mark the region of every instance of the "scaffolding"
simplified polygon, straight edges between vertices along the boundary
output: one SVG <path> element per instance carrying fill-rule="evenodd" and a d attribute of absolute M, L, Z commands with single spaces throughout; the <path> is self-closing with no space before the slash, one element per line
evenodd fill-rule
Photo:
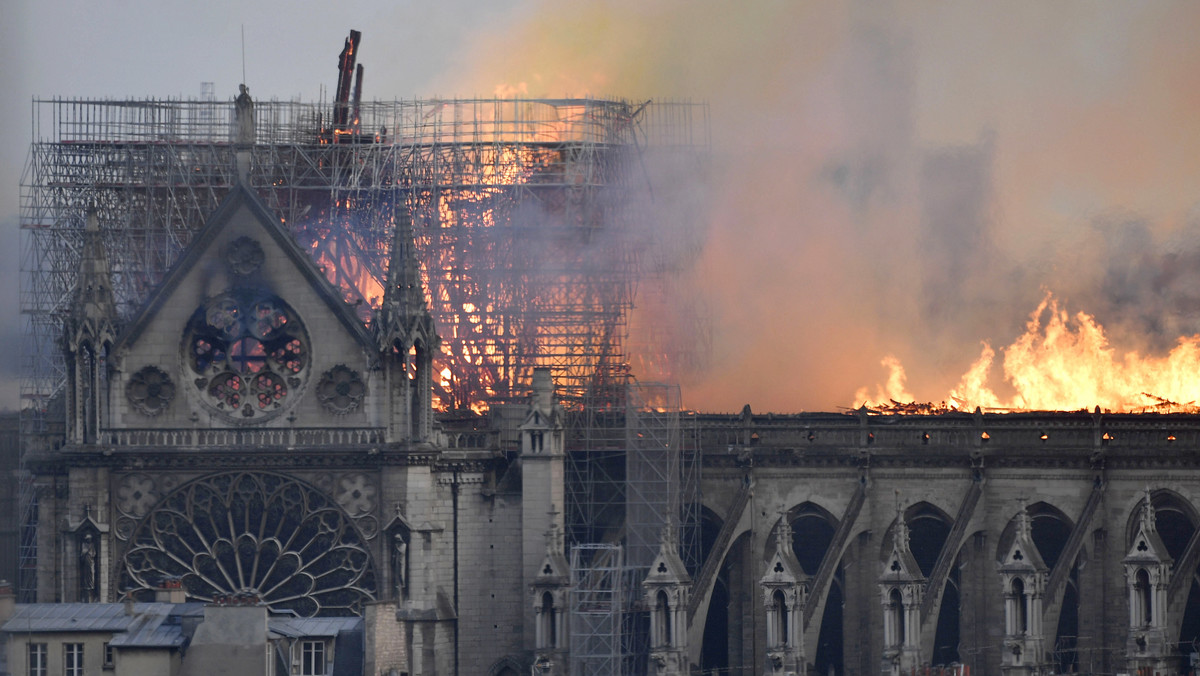
<path fill-rule="evenodd" d="M 249 181 L 366 321 L 381 299 L 396 208 L 409 205 L 432 310 L 444 343 L 438 360 L 440 400 L 445 409 L 511 398 L 525 391 L 533 366 L 550 366 L 565 401 L 573 403 L 625 375 L 627 323 L 636 287 L 666 270 L 669 260 L 640 252 L 664 250 L 649 244 L 663 236 L 644 220 L 652 188 L 643 168 L 654 156 L 703 158 L 707 150 L 707 107 L 699 103 L 655 103 L 638 106 L 623 100 L 566 99 L 556 100 L 471 99 L 362 102 L 357 132 L 332 138 L 327 122 L 332 111 L 319 104 L 273 101 L 254 104 L 255 137 Z M 119 309 L 127 317 L 148 295 L 235 181 L 233 103 L 209 100 L 54 100 L 33 102 L 33 144 L 22 186 L 21 225 L 27 232 L 21 305 L 29 320 L 31 338 L 21 395 L 34 409 L 43 409 L 63 381 L 62 359 L 53 343 L 74 277 L 84 211 L 96 206 L 112 266 Z"/>
<path fill-rule="evenodd" d="M 628 592 L 624 572 L 622 548 L 615 544 L 582 544 L 571 547 L 570 660 L 570 676 L 611 676 L 622 673 L 622 659 L 623 611 L 627 605 Z"/>
<path fill-rule="evenodd" d="M 381 301 L 397 209 L 409 208 L 432 315 L 443 341 L 435 360 L 437 400 L 441 410 L 477 410 L 525 396 L 534 366 L 550 366 L 563 404 L 575 412 L 593 406 L 596 419 L 584 421 L 583 448 L 598 449 L 597 471 L 576 472 L 574 478 L 608 485 L 580 488 L 595 507 L 626 490 L 612 483 L 625 469 L 608 470 L 603 457 L 624 464 L 624 423 L 611 443 L 601 440 L 603 417 L 625 414 L 625 384 L 629 377 L 628 331 L 635 292 L 652 306 L 654 289 L 695 249 L 693 243 L 662 245 L 683 231 L 658 229 L 649 214 L 655 198 L 654 167 L 703 167 L 709 146 L 707 105 L 688 102 L 632 102 L 615 99 L 458 99 L 363 102 L 356 104 L 353 126 L 335 124 L 335 106 L 323 103 L 256 101 L 248 181 L 366 323 Z M 237 180 L 235 104 L 214 99 L 208 88 L 200 100 L 34 100 L 32 107 L 32 147 L 22 183 L 20 219 L 24 231 L 20 303 L 27 331 L 21 370 L 23 455 L 53 435 L 66 371 L 58 338 L 77 272 L 85 211 L 95 207 L 113 275 L 114 293 L 122 319 L 132 317 Z M 669 375 L 673 361 L 686 361 L 686 344 L 646 346 L 637 362 Z M 31 484 L 23 482 L 21 503 L 29 533 L 36 524 Z M 21 559 L 25 566 L 36 557 L 34 538 L 22 539 Z M 600 519 L 625 517 L 623 506 L 599 515 Z M 22 599 L 30 599 L 32 582 L 22 578 Z M 598 542 L 593 533 L 580 533 L 579 542 Z"/>
<path fill-rule="evenodd" d="M 568 455 L 567 506 L 571 540 L 602 551 L 620 546 L 622 559 L 618 565 L 612 558 L 572 558 L 573 574 L 584 580 L 599 579 L 597 570 L 609 575 L 617 586 L 612 592 L 611 616 L 601 622 L 596 611 L 572 625 L 572 673 L 641 675 L 647 673 L 649 618 L 641 598 L 641 584 L 660 548 L 665 527 L 671 527 L 678 536 L 678 555 L 693 576 L 700 566 L 699 517 L 699 443 L 695 414 L 682 409 L 679 386 L 629 381 L 625 386 L 594 401 L 589 399 L 577 414 Z M 591 665 L 605 663 L 611 641 L 620 648 L 610 671 L 595 671 Z M 593 650 L 604 647 L 604 659 Z"/>

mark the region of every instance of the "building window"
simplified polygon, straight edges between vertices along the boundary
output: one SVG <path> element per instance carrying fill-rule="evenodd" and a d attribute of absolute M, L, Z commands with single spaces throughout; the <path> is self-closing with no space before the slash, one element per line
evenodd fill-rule
<path fill-rule="evenodd" d="M 890 592 L 888 597 L 887 612 L 885 616 L 885 640 L 887 645 L 893 647 L 903 646 L 906 642 L 905 612 L 901 592 L 897 589 L 893 588 Z"/>
<path fill-rule="evenodd" d="M 1028 601 L 1025 592 L 1024 584 L 1021 578 L 1013 578 L 1011 586 L 1011 596 L 1015 602 L 1013 621 L 1013 634 L 1024 635 L 1028 630 Z"/>
<path fill-rule="evenodd" d="M 28 646 L 28 676 L 47 676 L 47 644 L 43 643 L 30 643 Z"/>
<path fill-rule="evenodd" d="M 771 631 L 774 635 L 774 646 L 785 647 L 790 644 L 790 634 L 788 624 L 788 609 L 784 592 L 777 589 L 772 594 L 770 612 L 772 616 L 769 620 L 772 624 Z"/>
<path fill-rule="evenodd" d="M 104 659 L 103 666 L 107 668 L 113 667 L 114 663 L 114 650 L 110 642 L 105 642 L 103 645 L 103 651 Z"/>
<path fill-rule="evenodd" d="M 83 676 L 84 672 L 84 644 L 80 643 L 66 643 L 64 646 L 64 676 Z"/>
<path fill-rule="evenodd" d="M 301 676 L 320 676 L 326 674 L 326 664 L 325 641 L 304 641 L 302 644 Z"/>

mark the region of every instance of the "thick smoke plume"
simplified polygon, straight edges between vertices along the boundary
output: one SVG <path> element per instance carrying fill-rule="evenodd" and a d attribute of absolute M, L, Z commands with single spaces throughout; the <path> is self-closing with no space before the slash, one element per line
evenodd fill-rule
<path fill-rule="evenodd" d="M 712 164 L 706 176 L 655 174 L 658 208 L 700 213 L 690 232 L 702 245 L 671 282 L 677 303 L 712 317 L 712 333 L 672 326 L 669 340 L 711 340 L 711 350 L 680 377 L 687 406 L 707 410 L 801 410 L 852 406 L 860 388 L 887 390 L 888 361 L 906 368 L 903 393 L 919 400 L 943 400 L 970 372 L 984 341 L 1001 352 L 1024 332 L 1031 313 L 1050 291 L 1061 307 L 1094 315 L 1114 349 L 1164 353 L 1200 327 L 1200 243 L 1196 205 L 1200 190 L 1200 42 L 1200 5 L 1188 2 L 1099 6 L 1092 3 L 742 3 L 616 0 L 587 4 L 529 0 L 509 21 L 480 32 L 438 89 L 503 95 L 675 97 L 709 101 L 712 113 Z M 1003 401 L 1013 395 L 995 368 L 990 389 Z"/>

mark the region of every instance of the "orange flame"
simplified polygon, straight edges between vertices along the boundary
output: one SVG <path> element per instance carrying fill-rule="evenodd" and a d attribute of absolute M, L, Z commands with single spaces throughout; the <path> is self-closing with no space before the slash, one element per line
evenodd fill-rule
<path fill-rule="evenodd" d="M 1069 314 L 1049 292 L 1027 321 L 1025 332 L 1013 344 L 1003 349 L 1004 379 L 1016 393 L 1009 399 L 1000 398 L 989 383 L 996 351 L 985 341 L 978 359 L 970 366 L 950 395 L 946 408 L 961 410 L 988 409 L 1033 410 L 1077 410 L 1095 407 L 1115 412 L 1162 411 L 1196 411 L 1200 393 L 1200 335 L 1182 337 L 1168 354 L 1161 356 L 1139 354 L 1136 350 L 1120 353 L 1109 342 L 1103 328 L 1094 317 L 1083 312 Z M 886 386 L 877 386 L 874 398 L 865 387 L 855 395 L 870 408 L 913 399 L 905 392 L 905 373 L 898 359 L 889 355 L 883 362 L 891 372 Z"/>

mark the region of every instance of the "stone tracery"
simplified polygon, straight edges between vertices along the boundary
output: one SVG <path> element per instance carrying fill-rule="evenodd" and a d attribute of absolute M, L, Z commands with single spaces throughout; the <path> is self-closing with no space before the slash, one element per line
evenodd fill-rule
<path fill-rule="evenodd" d="M 296 313 L 280 298 L 261 290 L 237 288 L 210 300 L 195 311 L 187 326 L 183 348 L 185 365 L 196 375 L 195 384 L 201 395 L 201 400 L 211 409 L 226 416 L 261 420 L 275 416 L 297 398 L 297 390 L 303 385 L 308 369 L 309 344 L 307 334 Z"/>
<path fill-rule="evenodd" d="M 275 609 L 291 609 L 304 616 L 357 614 L 363 603 L 375 597 L 376 577 L 371 557 L 359 533 L 335 502 L 305 483 L 277 474 L 249 472 L 211 475 L 186 484 L 159 503 L 136 528 L 124 557 L 120 590 L 135 592 L 156 588 L 164 578 L 180 578 L 190 598 L 209 601 L 220 595 L 250 592 Z"/>

